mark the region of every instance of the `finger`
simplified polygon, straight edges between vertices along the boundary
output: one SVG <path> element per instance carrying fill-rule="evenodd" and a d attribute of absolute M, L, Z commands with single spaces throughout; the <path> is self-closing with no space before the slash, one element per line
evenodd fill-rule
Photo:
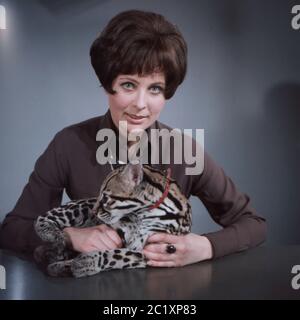
<path fill-rule="evenodd" d="M 144 250 L 147 250 L 147 252 L 162 253 L 166 253 L 166 248 L 167 244 L 165 243 L 152 243 L 154 244 L 149 244 L 144 247 Z"/>
<path fill-rule="evenodd" d="M 114 242 L 117 247 L 122 247 L 123 243 L 122 244 L 122 240 L 118 234 L 114 229 L 109 228 L 106 233 L 109 238 Z"/>
<path fill-rule="evenodd" d="M 89 245 L 84 247 L 83 248 L 81 251 L 83 253 L 90 253 L 90 252 L 103 250 L 102 246 L 101 249 L 98 247 L 93 245 Z"/>
<path fill-rule="evenodd" d="M 102 247 L 100 248 L 104 247 L 104 249 L 109 249 L 109 250 L 117 248 L 117 245 L 108 237 L 106 233 L 102 232 L 98 235 L 99 245 Z"/>
<path fill-rule="evenodd" d="M 143 250 L 143 254 L 145 255 L 147 259 L 151 260 L 162 261 L 170 261 L 170 255 L 166 253 L 162 254 L 162 253 L 151 252 L 146 250 Z"/>
<path fill-rule="evenodd" d="M 122 241 L 119 237 L 116 231 L 108 226 L 104 224 L 103 224 L 99 226 L 98 225 L 97 231 L 99 232 L 100 236 L 100 238 L 106 247 L 106 249 L 113 249 L 122 246 Z M 116 241 L 112 238 L 116 238 L 117 236 L 117 241 Z M 120 239 L 119 243 L 118 240 L 118 239 Z"/>
<path fill-rule="evenodd" d="M 148 265 L 152 267 L 176 267 L 176 263 L 173 261 L 159 261 L 151 260 L 147 262 L 147 266 Z"/>
<path fill-rule="evenodd" d="M 180 236 L 171 235 L 166 233 L 155 233 L 148 238 L 147 242 L 150 243 L 162 242 L 167 243 L 175 243 L 180 242 Z"/>
<path fill-rule="evenodd" d="M 116 231 L 112 228 L 104 224 L 100 225 L 99 224 L 98 229 L 99 231 L 104 233 L 108 235 L 113 242 L 114 242 L 117 247 L 121 247 L 123 243 L 122 244 L 122 240 Z"/>

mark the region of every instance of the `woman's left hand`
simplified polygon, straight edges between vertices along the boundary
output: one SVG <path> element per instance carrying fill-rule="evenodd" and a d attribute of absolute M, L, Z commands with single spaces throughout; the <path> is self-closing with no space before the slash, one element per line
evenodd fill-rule
<path fill-rule="evenodd" d="M 143 251 L 144 254 L 148 260 L 146 265 L 157 267 L 175 267 L 182 266 L 198 262 L 212 258 L 212 247 L 210 241 L 206 237 L 191 233 L 184 235 L 177 236 L 164 233 L 156 233 L 149 237 Z M 173 245 L 177 250 L 173 253 L 167 253 L 167 244 Z"/>

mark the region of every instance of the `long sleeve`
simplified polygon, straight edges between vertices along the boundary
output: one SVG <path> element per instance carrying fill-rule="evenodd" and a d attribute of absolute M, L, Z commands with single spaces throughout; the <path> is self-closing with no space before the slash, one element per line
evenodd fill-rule
<path fill-rule="evenodd" d="M 7 214 L 1 226 L 0 233 L 0 247 L 22 253 L 30 253 L 41 241 L 36 234 L 33 228 L 33 223 L 37 216 L 46 212 L 50 209 L 61 204 L 63 189 L 66 182 L 66 162 L 63 156 L 62 139 L 59 138 L 62 133 L 58 133 L 51 142 L 43 154 L 39 157 L 34 166 L 34 170 L 30 176 L 29 180 L 24 189 L 13 210 Z"/>
<path fill-rule="evenodd" d="M 207 209 L 214 221 L 224 228 L 215 232 L 204 234 L 211 242 L 213 249 L 213 257 L 216 258 L 229 254 L 247 249 L 258 245 L 265 241 L 266 237 L 266 223 L 264 218 L 258 215 L 250 205 L 249 197 L 245 194 L 239 192 L 230 178 L 226 176 L 222 168 L 217 165 L 207 153 L 205 153 L 204 171 L 200 177 L 194 176 L 193 187 L 191 193 L 199 197 Z"/>

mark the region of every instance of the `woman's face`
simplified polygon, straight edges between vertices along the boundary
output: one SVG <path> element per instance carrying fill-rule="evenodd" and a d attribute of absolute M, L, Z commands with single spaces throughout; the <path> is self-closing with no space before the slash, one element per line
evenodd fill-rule
<path fill-rule="evenodd" d="M 152 125 L 158 118 L 165 104 L 164 89 L 165 91 L 165 77 L 163 73 L 154 73 L 150 75 L 141 77 L 137 75 L 120 75 L 113 81 L 112 88 L 116 92 L 114 95 L 107 93 L 109 102 L 109 106 L 113 122 L 119 129 L 119 121 L 127 121 L 127 131 L 146 129 Z"/>

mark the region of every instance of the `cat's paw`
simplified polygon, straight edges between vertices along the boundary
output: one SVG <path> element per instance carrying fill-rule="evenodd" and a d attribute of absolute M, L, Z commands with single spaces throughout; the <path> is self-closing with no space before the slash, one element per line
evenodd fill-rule
<path fill-rule="evenodd" d="M 74 259 L 72 260 L 71 267 L 71 271 L 74 277 L 78 278 L 81 277 L 94 275 L 100 272 L 100 268 L 98 264 L 99 257 L 98 253 L 88 253 L 86 254 L 82 253 Z"/>
<path fill-rule="evenodd" d="M 59 261 L 48 265 L 47 270 L 48 275 L 55 277 L 63 277 L 72 276 L 71 267 L 72 260 L 69 260 L 65 261 Z"/>
<path fill-rule="evenodd" d="M 55 250 L 52 246 L 46 245 L 41 245 L 34 250 L 34 258 L 37 263 L 41 265 L 47 265 L 52 263 L 58 260 L 57 250 Z"/>

